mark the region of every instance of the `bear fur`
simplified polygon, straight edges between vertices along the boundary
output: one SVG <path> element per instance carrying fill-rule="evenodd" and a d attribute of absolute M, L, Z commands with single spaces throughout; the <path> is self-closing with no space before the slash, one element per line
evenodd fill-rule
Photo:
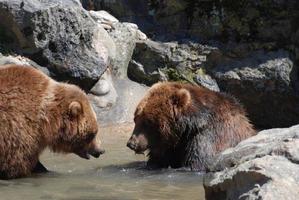
<path fill-rule="evenodd" d="M 97 157 L 104 152 L 99 147 L 95 139 L 98 131 L 98 126 L 95 113 L 89 103 L 86 95 L 81 89 L 76 86 L 64 83 L 59 83 L 51 79 L 41 72 L 31 67 L 20 66 L 16 65 L 5 65 L 0 67 L 0 178 L 7 179 L 21 177 L 29 175 L 36 170 L 45 169 L 39 161 L 39 156 L 44 149 L 48 147 L 55 152 L 74 153 L 84 158 L 88 159 L 90 155 Z"/>
<path fill-rule="evenodd" d="M 135 126 L 132 135 L 127 144 L 128 147 L 138 153 L 142 153 L 148 149 L 148 166 L 162 168 L 169 167 L 176 168 L 185 167 L 190 168 L 195 171 L 208 171 L 208 167 L 212 164 L 214 156 L 227 148 L 234 146 L 244 139 L 256 134 L 256 133 L 246 116 L 246 112 L 236 99 L 226 94 L 215 92 L 199 86 L 170 82 L 165 82 L 153 85 L 137 107 L 134 115 Z"/>

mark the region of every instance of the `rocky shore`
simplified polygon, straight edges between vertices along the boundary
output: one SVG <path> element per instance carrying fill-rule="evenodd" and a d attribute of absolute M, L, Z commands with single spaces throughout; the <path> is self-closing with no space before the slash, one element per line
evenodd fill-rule
<path fill-rule="evenodd" d="M 297 199 L 299 194 L 299 126 L 298 125 L 288 128 L 281 128 L 265 130 L 260 132 L 255 136 L 241 142 L 235 147 L 226 150 L 219 155 L 211 169 L 212 172 L 218 171 L 219 172 L 209 174 L 205 179 L 204 186 L 205 187 L 206 199 L 255 199 Z"/>

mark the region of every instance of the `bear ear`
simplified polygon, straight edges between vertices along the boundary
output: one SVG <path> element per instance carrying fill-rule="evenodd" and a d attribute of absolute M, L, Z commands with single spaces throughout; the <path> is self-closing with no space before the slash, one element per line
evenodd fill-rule
<path fill-rule="evenodd" d="M 173 105 L 174 105 L 179 108 L 183 108 L 190 104 L 191 100 L 191 96 L 189 91 L 185 89 L 180 89 L 176 91 L 175 91 L 174 95 L 172 97 L 172 101 Z"/>
<path fill-rule="evenodd" d="M 70 103 L 69 106 L 69 112 L 72 117 L 76 117 L 80 115 L 78 114 L 81 114 L 82 110 L 82 107 L 80 103 L 76 101 L 74 101 Z"/>

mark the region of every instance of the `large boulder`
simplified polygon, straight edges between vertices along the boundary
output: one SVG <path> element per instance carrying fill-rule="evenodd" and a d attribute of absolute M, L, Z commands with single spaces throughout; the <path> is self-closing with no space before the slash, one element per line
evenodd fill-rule
<path fill-rule="evenodd" d="M 215 160 L 214 165 L 210 167 L 210 171 L 215 171 L 224 170 L 219 172 L 211 173 L 205 177 L 204 184 L 206 196 L 206 200 L 225 200 L 229 199 L 233 200 L 238 199 L 247 200 L 280 199 L 284 199 L 297 200 L 299 193 L 299 125 L 290 128 L 265 130 L 250 138 L 239 143 L 236 147 L 228 149 L 221 153 Z"/>
<path fill-rule="evenodd" d="M 90 89 L 97 81 L 106 69 L 108 65 L 108 52 L 104 44 L 98 42 L 98 33 L 105 31 L 102 27 L 97 25 L 94 20 L 90 17 L 89 13 L 82 8 L 79 0 L 67 0 L 63 1 L 57 0 L 45 1 L 31 0 L 27 1 L 17 0 L 0 0 L 0 30 L 6 32 L 11 42 L 9 43 L 8 48 L 28 56 L 39 64 L 46 66 L 49 70 L 55 74 L 57 79 L 62 80 L 67 80 L 79 85 L 85 89 Z"/>
<path fill-rule="evenodd" d="M 147 36 L 139 30 L 137 25 L 132 23 L 123 22 L 123 23 L 119 22 L 116 18 L 107 12 L 102 10 L 98 11 L 89 11 L 90 14 L 95 21 L 100 25 L 107 30 L 107 34 L 109 34 L 109 43 L 106 45 L 109 51 L 110 63 L 112 68 L 113 74 L 120 78 L 124 78 L 127 77 L 127 69 L 130 61 L 137 41 L 139 40 L 143 41 L 147 39 Z"/>
<path fill-rule="evenodd" d="M 206 61 L 206 57 L 214 48 L 209 46 L 198 44 L 200 43 L 188 42 L 181 44 L 177 42 L 166 42 L 166 43 L 149 40 L 144 41 L 138 41 L 131 61 L 128 68 L 128 75 L 132 80 L 149 85 L 151 85 L 158 81 L 172 80 L 177 81 L 181 80 L 189 82 L 196 82 L 200 84 L 202 83 L 201 79 L 202 79 L 199 75 L 205 73 L 202 69 L 202 64 Z"/>
<path fill-rule="evenodd" d="M 290 54 L 283 50 L 269 52 L 257 51 L 242 59 L 231 59 L 227 61 L 223 59 L 213 68 L 212 73 L 216 80 L 221 90 L 232 94 L 238 98 L 246 108 L 253 123 L 260 127 L 286 127 L 298 123 L 299 115 L 299 89 L 297 85 L 298 83 L 298 70 L 293 61 Z"/>

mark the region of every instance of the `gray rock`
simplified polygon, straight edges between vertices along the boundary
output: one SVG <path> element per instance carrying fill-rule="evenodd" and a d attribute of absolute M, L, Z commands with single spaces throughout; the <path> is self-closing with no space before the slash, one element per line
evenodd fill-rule
<path fill-rule="evenodd" d="M 81 0 L 83 7 L 88 10 L 105 10 L 107 11 L 121 21 L 125 22 L 126 21 L 134 23 L 139 25 L 143 28 L 149 26 L 152 27 L 154 26 L 151 23 L 152 19 L 149 18 L 153 18 L 148 15 L 148 0 L 129 0 L 131 1 L 125 0 Z"/>
<path fill-rule="evenodd" d="M 148 39 L 147 35 L 138 29 L 137 32 L 137 39 L 140 40 L 147 40 Z"/>
<path fill-rule="evenodd" d="M 114 23 L 119 22 L 119 20 L 117 19 L 109 13 L 107 11 L 101 10 L 99 11 L 89 11 L 89 12 L 91 16 L 96 22 L 101 23 L 109 23 L 107 22 Z"/>
<path fill-rule="evenodd" d="M 32 0 L 28 1 L 16 0 L 0 0 L 0 26 L 5 27 L 5 31 L 12 34 L 13 42 L 13 49 L 27 55 L 38 63 L 48 67 L 49 70 L 57 75 L 57 79 L 65 80 L 66 79 L 80 86 L 85 89 L 91 88 L 96 82 L 106 69 L 108 64 L 108 59 L 107 51 L 101 51 L 105 48 L 95 48 L 94 41 L 94 36 L 98 31 L 99 28 L 90 16 L 88 12 L 84 10 L 78 0 L 67 0 L 63 1 L 59 0 L 44 1 Z"/>
<path fill-rule="evenodd" d="M 207 40 L 219 38 L 223 41 L 251 40 L 270 41 L 279 41 L 279 43 L 292 43 L 291 36 L 294 31 L 298 27 L 292 25 L 295 18 L 298 7 L 296 0 L 282 1 L 249 1 L 245 4 L 238 2 L 232 4 L 228 1 L 204 0 L 166 0 L 168 1 L 154 0 L 149 1 L 143 0 L 133 0 L 129 1 L 123 0 L 106 1 L 100 0 L 87 0 L 93 3 L 95 9 L 102 9 L 109 10 L 113 15 L 122 20 L 131 21 L 141 26 L 146 33 L 151 32 L 154 37 L 164 40 L 169 41 L 175 38 L 181 38 L 189 36 Z"/>
<path fill-rule="evenodd" d="M 208 75 L 204 74 L 199 74 L 194 77 L 194 80 L 197 84 L 207 88 L 213 91 L 220 92 L 220 90 L 218 86 L 216 81 Z"/>
<path fill-rule="evenodd" d="M 109 108 L 113 105 L 114 105 L 116 101 L 118 96 L 114 86 L 114 83 L 112 77 L 111 71 L 108 68 L 107 70 L 102 76 L 100 79 L 90 91 L 89 95 L 88 93 L 89 98 L 94 105 L 96 107 L 100 109 L 101 108 Z"/>
<path fill-rule="evenodd" d="M 299 115 L 299 95 L 296 90 L 295 84 L 298 80 L 296 74 L 297 69 L 294 64 L 288 52 L 281 50 L 274 52 L 269 52 L 259 51 L 255 52 L 243 59 L 236 59 L 228 61 L 224 61 L 215 67 L 212 72 L 221 90 L 231 93 L 239 99 L 246 108 L 253 123 L 260 127 L 286 127 L 298 123 Z"/>
<path fill-rule="evenodd" d="M 166 76 L 159 68 L 154 71 L 150 72 L 144 68 L 144 66 L 140 63 L 136 62 L 135 60 L 131 60 L 129 64 L 128 71 L 128 77 L 132 80 L 137 81 L 135 82 L 142 83 L 147 85 L 151 85 L 157 82 L 162 81 L 167 81 L 168 78 Z"/>
<path fill-rule="evenodd" d="M 236 147 L 227 149 L 220 154 L 215 161 L 215 165 L 211 167 L 211 171 L 222 170 L 221 172 L 211 173 L 206 177 L 204 182 L 206 199 L 252 199 L 297 199 L 299 194 L 299 125 L 288 128 L 265 130 L 250 138 L 239 143 Z"/>
<path fill-rule="evenodd" d="M 104 79 L 102 79 L 105 75 L 104 73 L 101 78 L 90 91 L 92 93 L 99 96 L 104 95 L 108 93 L 109 93 L 110 89 L 110 85 L 108 81 Z"/>
<path fill-rule="evenodd" d="M 206 56 L 215 48 L 204 45 L 198 43 L 186 42 L 188 43 L 179 44 L 176 42 L 169 42 L 165 43 L 148 40 L 143 41 L 138 41 L 130 64 L 128 70 L 128 75 L 132 80 L 149 85 L 151 85 L 156 82 L 166 79 L 167 80 L 186 80 L 193 83 L 198 71 L 203 67 L 203 63 L 206 62 Z"/>
<path fill-rule="evenodd" d="M 33 61 L 25 57 L 19 56 L 14 56 L 10 55 L 6 56 L 2 56 L 2 54 L 0 54 L 0 65 L 14 64 L 26 66 L 31 66 L 41 71 L 47 75 L 50 76 L 50 74 L 49 70 L 45 67 L 43 67 L 39 65 Z"/>
<path fill-rule="evenodd" d="M 286 158 L 281 156 L 265 156 L 263 157 L 248 161 L 235 168 L 214 174 L 210 177 L 205 179 L 204 185 L 205 191 L 205 196 L 207 200 L 257 200 L 280 199 L 297 200 L 299 193 L 299 175 L 298 177 L 299 169 L 299 165 L 291 162 Z"/>
<path fill-rule="evenodd" d="M 299 146 L 297 145 L 299 141 L 299 125 L 288 128 L 281 128 L 265 130 L 260 132 L 255 136 L 247 139 L 239 143 L 236 147 L 227 149 L 221 153 L 214 163 L 210 170 L 213 171 L 218 171 L 244 162 L 258 157 L 262 157 L 266 155 L 284 155 L 290 160 L 295 163 L 299 163 Z M 291 144 L 292 148 L 289 148 Z"/>
<path fill-rule="evenodd" d="M 114 29 L 114 24 L 120 22 L 115 17 L 111 15 L 107 12 L 103 10 L 99 11 L 89 11 L 90 16 L 99 24 L 106 30 L 109 30 Z"/>
<path fill-rule="evenodd" d="M 97 52 L 98 52 L 102 53 L 105 59 L 105 62 L 111 64 L 112 60 L 116 59 L 117 53 L 116 45 L 112 39 L 109 35 L 107 31 L 103 29 L 102 25 L 98 23 L 96 26 L 96 28 L 94 36 L 93 44 Z"/>
<path fill-rule="evenodd" d="M 133 53 L 135 46 L 137 38 L 137 30 L 139 29 L 132 28 L 132 26 L 125 23 L 115 23 L 114 25 L 114 29 L 112 29 L 109 33 L 110 36 L 114 42 L 116 47 L 116 56 L 111 61 L 112 68 L 115 75 L 121 78 L 127 77 L 127 69 Z"/>

